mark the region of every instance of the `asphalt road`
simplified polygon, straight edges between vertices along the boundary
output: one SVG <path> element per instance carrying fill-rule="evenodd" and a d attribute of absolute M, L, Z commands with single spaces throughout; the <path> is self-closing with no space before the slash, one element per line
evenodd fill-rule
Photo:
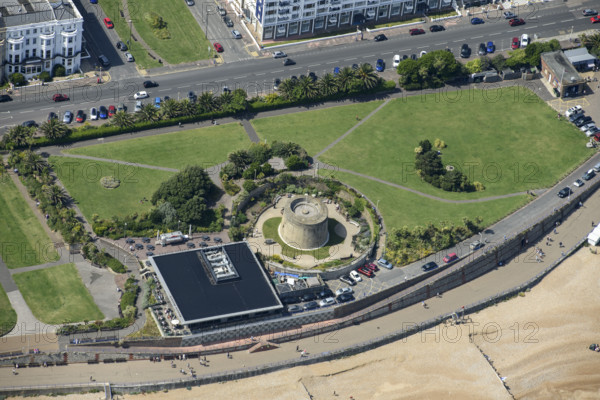
<path fill-rule="evenodd" d="M 572 7 L 570 3 L 554 2 L 528 7 L 519 11 L 519 16 L 527 20 L 525 25 L 511 28 L 501 14 L 494 11 L 489 13 L 484 25 L 471 25 L 468 18 L 448 20 L 443 23 L 447 27 L 446 31 L 434 33 L 428 31 L 429 24 L 423 24 L 428 34 L 411 37 L 408 32 L 410 27 L 398 28 L 388 32 L 389 40 L 377 43 L 371 40 L 375 33 L 365 33 L 365 40 L 337 45 L 293 46 L 284 49 L 297 64 L 284 67 L 281 59 L 274 59 L 269 55 L 240 62 L 228 62 L 222 65 L 150 77 L 160 83 L 159 87 L 147 90 L 151 98 L 168 95 L 173 98 L 184 98 L 190 90 L 197 94 L 206 91 L 221 93 L 223 87 L 246 89 L 249 95 L 271 91 L 275 78 L 285 79 L 293 75 L 299 76 L 311 71 L 320 76 L 337 66 L 341 67 L 364 62 L 374 64 L 377 58 L 382 58 L 390 65 L 394 54 L 417 54 L 421 51 L 450 48 L 456 56 L 461 45 L 466 42 L 473 50 L 473 57 L 477 57 L 477 47 L 480 42 L 494 41 L 499 52 L 509 48 L 511 39 L 524 33 L 541 38 L 570 33 L 572 27 L 574 38 L 579 32 L 592 28 L 589 18 L 581 15 L 581 9 L 593 6 L 593 1 L 589 0 Z M 12 102 L 1 104 L 0 125 L 15 125 L 27 120 L 43 121 L 51 110 L 61 115 L 67 110 L 82 109 L 87 112 L 91 107 L 124 102 L 132 110 L 134 105 L 133 94 L 144 88 L 140 85 L 144 79 L 131 72 L 133 65 L 123 62 L 123 55 L 113 45 L 118 39 L 115 32 L 103 27 L 101 10 L 86 4 L 84 11 L 87 23 L 85 36 L 93 59 L 99 53 L 107 55 L 113 64 L 110 70 L 112 81 L 107 84 L 75 87 L 68 83 L 22 88 Z M 242 41 L 232 39 L 228 41 L 224 36 L 228 28 L 220 21 L 211 28 L 211 22 L 221 17 L 214 15 L 209 25 L 209 39 L 222 37 L 226 50 L 224 54 L 227 61 L 227 53 L 233 51 L 246 57 L 247 53 L 239 47 L 244 45 Z M 51 98 L 54 93 L 67 93 L 71 100 L 63 103 L 53 103 Z M 192 7 L 194 15 L 201 17 L 201 12 L 194 9 L 197 5 Z M 95 23 L 91 15 L 97 15 Z"/>

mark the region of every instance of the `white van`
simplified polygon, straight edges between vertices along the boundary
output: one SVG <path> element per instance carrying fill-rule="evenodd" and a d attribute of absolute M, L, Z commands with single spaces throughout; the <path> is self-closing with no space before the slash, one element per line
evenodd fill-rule
<path fill-rule="evenodd" d="M 599 163 L 597 164 L 593 167 L 593 170 L 596 172 L 600 172 L 600 163 Z"/>

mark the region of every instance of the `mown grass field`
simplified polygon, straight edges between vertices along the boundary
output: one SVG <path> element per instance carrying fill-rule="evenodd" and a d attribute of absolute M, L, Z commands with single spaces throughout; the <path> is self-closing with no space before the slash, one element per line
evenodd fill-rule
<path fill-rule="evenodd" d="M 243 127 L 235 123 L 220 125 L 159 135 L 137 138 L 115 142 L 71 149 L 65 153 L 119 160 L 135 163 L 181 169 L 189 165 L 200 165 L 205 168 L 218 164 L 227 160 L 227 155 L 232 151 L 249 148 L 250 141 Z"/>
<path fill-rule="evenodd" d="M 0 337 L 11 331 L 15 325 L 17 321 L 17 315 L 15 311 L 12 307 L 7 295 L 1 285 L 0 288 Z"/>
<path fill-rule="evenodd" d="M 171 172 L 137 167 L 129 165 L 65 157 L 51 156 L 49 162 L 57 175 L 88 221 L 92 221 L 92 215 L 96 213 L 102 218 L 109 218 L 113 216 L 125 216 L 136 212 L 139 213 L 147 211 L 151 208 L 151 202 L 141 200 L 145 199 L 149 200 L 161 183 L 174 174 Z M 105 176 L 113 176 L 120 180 L 120 186 L 114 189 L 106 189 L 101 185 L 100 179 Z"/>
<path fill-rule="evenodd" d="M 57 324 L 77 322 L 87 320 L 91 321 L 104 319 L 104 316 L 95 303 L 91 295 L 83 283 L 73 263 L 12 275 L 27 304 L 36 318 L 47 324 Z"/>
<path fill-rule="evenodd" d="M 549 187 L 594 152 L 584 146 L 588 139 L 571 124 L 563 120 L 558 121 L 555 112 L 528 89 L 513 87 L 501 89 L 448 92 L 444 95 L 423 95 L 394 100 L 319 158 L 324 162 L 415 189 L 422 192 L 449 199 L 465 199 L 486 197 Z M 415 150 L 421 140 L 428 139 L 433 143 L 437 137 L 448 145 L 441 152 L 444 165 L 450 164 L 467 174 L 472 182 L 479 181 L 485 185 L 485 191 L 470 193 L 445 192 L 421 180 L 414 170 Z"/>
<path fill-rule="evenodd" d="M 0 256 L 9 268 L 17 268 L 57 261 L 59 256 L 55 249 L 53 244 L 38 220 L 10 177 L 6 175 L 0 178 Z"/>

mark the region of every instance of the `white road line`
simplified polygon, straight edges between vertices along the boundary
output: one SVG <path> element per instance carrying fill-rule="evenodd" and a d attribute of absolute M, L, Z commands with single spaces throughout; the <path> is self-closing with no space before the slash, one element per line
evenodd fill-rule
<path fill-rule="evenodd" d="M 267 73 L 258 73 L 254 75 L 258 76 L 262 76 L 266 74 Z"/>
<path fill-rule="evenodd" d="M 500 32 L 491 34 L 489 35 L 491 36 L 501 35 L 503 33 Z"/>
<path fill-rule="evenodd" d="M 232 78 L 236 80 L 239 79 L 243 79 L 247 77 L 248 76 L 240 76 L 238 77 Z"/>
<path fill-rule="evenodd" d="M 420 46 L 422 47 L 417 47 L 417 49 L 429 48 L 431 46 Z"/>
<path fill-rule="evenodd" d="M 51 110 L 55 108 L 53 107 L 49 107 L 40 109 L 42 111 L 47 110 Z"/>
<path fill-rule="evenodd" d="M 533 29 L 537 27 L 531 26 L 530 26 L 528 27 L 522 28 L 525 30 L 529 29 Z"/>
<path fill-rule="evenodd" d="M 318 64 L 314 65 L 309 65 L 308 68 L 313 68 L 318 67 L 322 64 Z"/>
<path fill-rule="evenodd" d="M 520 29 L 516 29 L 512 30 L 508 30 L 507 33 L 514 32 L 518 31 Z"/>
<path fill-rule="evenodd" d="M 325 63 L 329 65 L 330 64 L 335 64 L 339 62 L 336 61 L 333 61 Z"/>
<path fill-rule="evenodd" d="M 163 92 L 171 90 L 169 89 L 163 89 L 159 90 L 159 92 Z"/>
<path fill-rule="evenodd" d="M 275 71 L 271 71 L 272 74 L 278 73 L 282 73 L 285 71 L 283 70 L 277 70 Z"/>
<path fill-rule="evenodd" d="M 179 89 L 188 88 L 192 85 L 187 85 L 185 86 L 176 87 Z"/>
<path fill-rule="evenodd" d="M 214 82 L 223 82 L 227 81 L 227 79 L 223 79 L 221 80 L 217 80 Z M 202 85 L 202 83 L 198 83 L 197 85 Z"/>
<path fill-rule="evenodd" d="M 354 58 L 349 58 L 343 60 L 345 61 L 352 61 L 357 59 L 357 57 L 352 57 Z"/>
<path fill-rule="evenodd" d="M 377 56 L 373 54 L 374 55 L 369 55 L 362 57 L 365 58 L 374 58 Z"/>
<path fill-rule="evenodd" d="M 570 22 L 576 20 L 574 19 L 570 19 L 566 20 L 561 21 L 563 22 Z"/>
<path fill-rule="evenodd" d="M 296 67 L 295 68 L 291 68 L 288 70 L 299 70 L 303 67 Z"/>
<path fill-rule="evenodd" d="M 556 22 L 554 22 L 550 23 L 542 24 L 542 26 L 547 26 L 556 24 Z"/>
<path fill-rule="evenodd" d="M 382 53 L 382 55 L 386 55 L 393 54 L 393 52 L 386 52 Z"/>
<path fill-rule="evenodd" d="M 476 39 L 483 38 L 483 35 L 479 36 L 472 37 L 472 39 Z"/>
<path fill-rule="evenodd" d="M 459 40 L 453 41 L 453 43 L 459 43 L 464 41 L 464 39 Z"/>
<path fill-rule="evenodd" d="M 412 50 L 410 49 L 403 49 L 401 50 L 397 51 L 399 52 L 404 52 Z"/>
<path fill-rule="evenodd" d="M 440 46 L 445 45 L 449 42 L 443 42 L 445 43 L 440 43 L 434 45 L 436 46 Z"/>

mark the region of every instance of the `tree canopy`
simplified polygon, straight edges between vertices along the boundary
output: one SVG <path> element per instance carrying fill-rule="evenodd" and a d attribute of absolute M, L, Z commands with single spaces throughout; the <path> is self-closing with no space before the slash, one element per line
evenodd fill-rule
<path fill-rule="evenodd" d="M 417 60 L 407 59 L 400 63 L 397 70 L 400 75 L 399 85 L 408 90 L 415 90 L 427 88 L 435 88 L 442 87 L 446 81 L 451 80 L 460 74 L 462 70 L 461 64 L 457 61 L 452 53 L 444 50 L 433 51 L 424 55 Z"/>

